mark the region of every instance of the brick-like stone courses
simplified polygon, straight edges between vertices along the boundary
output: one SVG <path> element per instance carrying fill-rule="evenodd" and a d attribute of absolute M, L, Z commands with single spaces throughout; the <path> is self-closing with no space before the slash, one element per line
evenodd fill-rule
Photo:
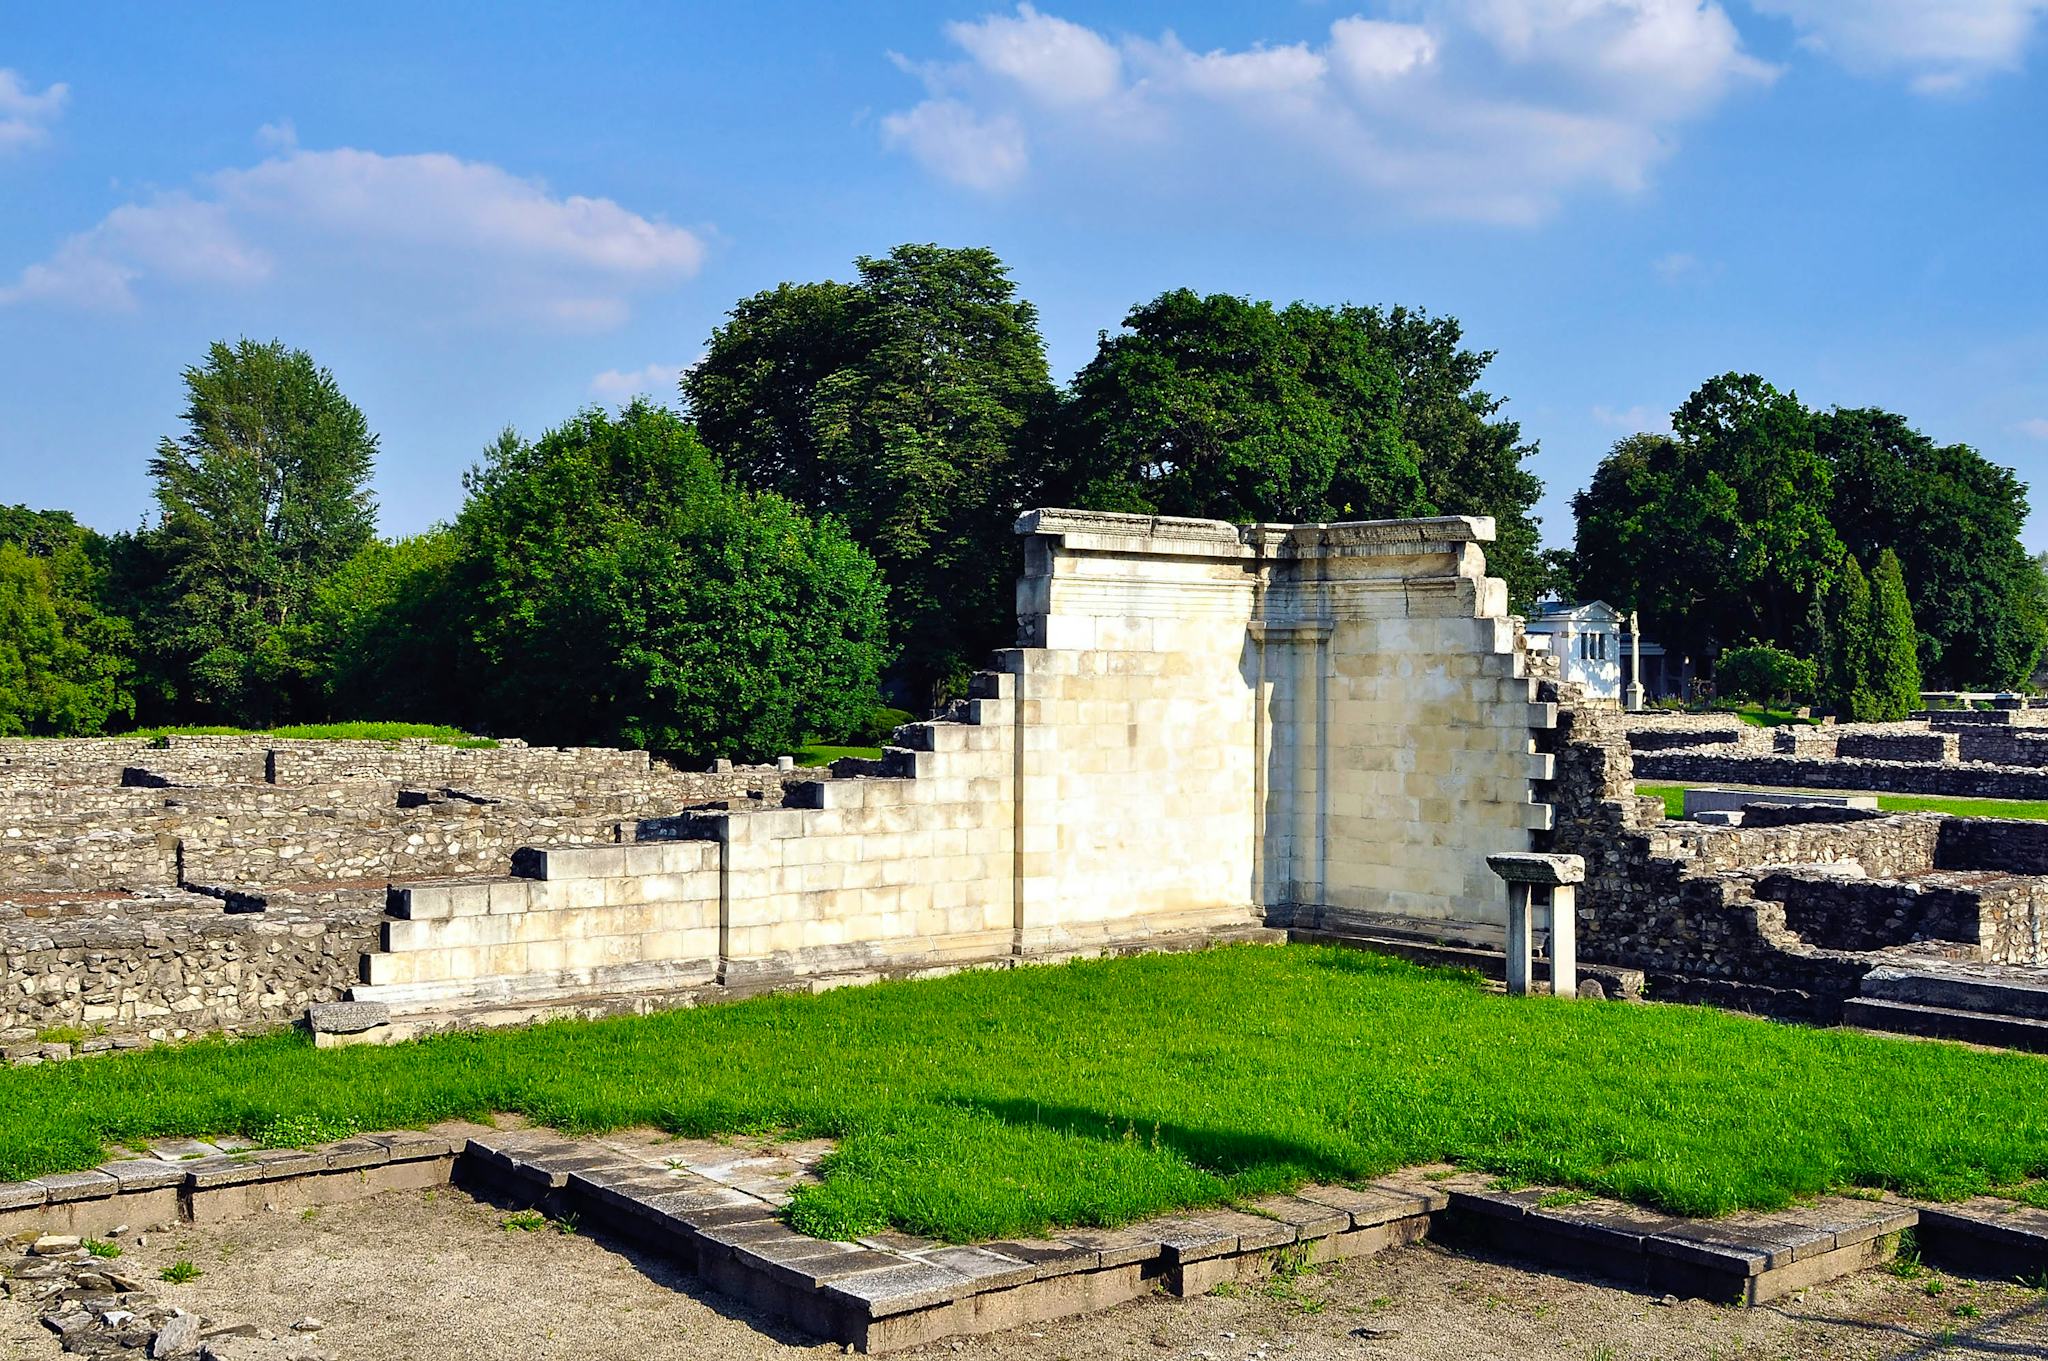
<path fill-rule="evenodd" d="M 1641 752 L 1635 770 L 1642 780 L 1681 782 L 2019 799 L 2048 799 L 2048 770 L 1965 764 L 1950 765 L 1916 762 L 1779 755 L 1723 755 L 1707 749 Z"/>
<path fill-rule="evenodd" d="M 1711 748 L 1748 752 L 1770 751 L 1770 734 L 1763 729 L 1742 722 L 1731 714 L 1693 714 L 1645 710 L 1624 715 L 1624 723 L 1628 745 L 1637 752 L 1673 749 Z"/>
<path fill-rule="evenodd" d="M 333 1000 L 358 980 L 361 956 L 377 948 L 386 882 L 501 870 L 519 847 L 630 840 L 642 822 L 708 803 L 779 806 L 785 782 L 815 778 L 762 766 L 680 773 L 638 751 L 537 748 L 455 749 L 423 743 L 291 742 L 245 737 L 174 737 L 157 744 L 122 738 L 0 743 L 0 1055 L 15 1061 L 63 1056 L 36 1035 L 58 1028 L 85 1030 L 90 1053 L 135 1041 L 282 1023 L 313 1002 Z"/>
<path fill-rule="evenodd" d="M 1921 942 L 1970 960 L 2031 965 L 2048 960 L 2042 949 L 2048 868 L 2048 823 L 1796 806 L 1751 809 L 1739 828 L 1665 822 L 1660 801 L 1632 796 L 1635 778 L 1681 756 L 1657 751 L 1631 753 L 1634 719 L 1595 705 L 1566 704 L 1554 736 L 1558 777 L 1550 795 L 1558 820 L 1548 849 L 1587 857 L 1587 881 L 1579 896 L 1580 949 L 1588 960 L 1644 970 L 1653 996 L 1830 1020 L 1884 951 Z M 1683 758 L 1718 759 L 1696 750 Z"/>
<path fill-rule="evenodd" d="M 285 1023 L 312 1002 L 337 999 L 355 981 L 362 952 L 374 948 L 384 900 L 381 889 L 360 889 L 346 902 L 320 901 L 302 907 L 276 897 L 266 911 L 227 913 L 220 899 L 187 893 L 151 898 L 95 898 L 0 904 L 0 1054 L 12 1062 L 51 1056 L 36 1036 L 56 1027 L 86 1031 L 83 1048 L 116 1047 L 110 1037 L 178 1038 L 189 1034 Z"/>
<path fill-rule="evenodd" d="M 1974 871 L 1933 871 L 1898 880 L 1782 873 L 1763 874 L 1753 884 L 1756 895 L 1782 904 L 1787 925 L 1809 943 L 1840 950 L 1871 951 L 1917 941 L 1951 941 L 1961 946 L 1960 957 L 1992 963 L 2038 963 L 2039 924 L 2048 905 L 2048 879 Z"/>

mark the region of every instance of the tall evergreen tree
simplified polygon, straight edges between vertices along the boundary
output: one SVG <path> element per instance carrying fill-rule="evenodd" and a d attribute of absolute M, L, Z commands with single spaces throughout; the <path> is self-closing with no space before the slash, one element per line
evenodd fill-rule
<path fill-rule="evenodd" d="M 1830 612 L 1834 621 L 1833 644 L 1828 665 L 1826 700 L 1838 715 L 1855 721 L 1875 706 L 1866 681 L 1872 666 L 1871 589 L 1859 562 L 1849 555 L 1842 562 L 1829 597 Z"/>
<path fill-rule="evenodd" d="M 1870 721 L 1899 721 L 1920 707 L 1921 674 L 1917 658 L 1917 635 L 1898 556 L 1885 548 L 1871 577 L 1870 664 L 1866 685 L 1871 699 L 1871 712 L 1858 716 Z"/>
<path fill-rule="evenodd" d="M 150 465 L 162 519 L 150 536 L 163 574 L 155 598 L 157 664 L 171 680 L 179 711 L 259 724 L 284 718 L 292 706 L 290 662 L 279 633 L 308 604 L 319 581 L 369 542 L 376 512 L 368 484 L 378 444 L 362 413 L 305 351 L 245 340 L 211 345 L 205 364 L 186 369 L 185 432 L 162 440 Z"/>

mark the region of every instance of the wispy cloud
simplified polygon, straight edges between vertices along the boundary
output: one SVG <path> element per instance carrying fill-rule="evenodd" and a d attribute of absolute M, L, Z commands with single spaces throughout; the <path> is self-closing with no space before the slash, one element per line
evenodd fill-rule
<path fill-rule="evenodd" d="M 1157 197 L 1179 194 L 1294 213 L 1318 198 L 1351 215 L 1395 211 L 1512 222 L 1540 220 L 1581 189 L 1633 192 L 1672 149 L 1675 131 L 1741 87 L 1769 81 L 1776 70 L 1750 55 L 1724 9 L 1714 0 L 1419 0 L 1402 8 L 1406 20 L 1340 17 L 1315 39 L 1202 51 L 1168 31 L 1152 37 L 1105 32 L 1027 5 L 946 26 L 950 58 L 899 64 L 923 83 L 925 99 L 882 120 L 884 138 L 940 178 L 980 192 L 1027 190 Z"/>
<path fill-rule="evenodd" d="M 49 127 L 61 113 L 69 98 L 69 87 L 62 83 L 53 83 L 36 92 L 14 69 L 0 67 L 0 154 L 27 148 L 41 143 L 47 139 Z"/>
<path fill-rule="evenodd" d="M 288 127 L 272 124 L 265 133 L 284 149 L 253 166 L 215 172 L 190 191 L 169 191 L 118 208 L 0 288 L 0 304 L 35 302 L 102 308 L 133 308 L 145 287 L 199 284 L 254 287 L 284 276 L 342 281 L 353 289 L 389 290 L 394 300 L 415 306 L 427 298 L 463 316 L 536 319 L 584 330 L 616 325 L 629 315 L 632 296 L 693 276 L 705 256 L 702 241 L 688 230 L 641 216 L 606 198 L 555 195 L 544 185 L 493 165 L 436 153 L 389 156 L 357 149 L 304 150 L 291 143 Z"/>
<path fill-rule="evenodd" d="M 1591 408 L 1590 415 L 1597 424 L 1627 433 L 1669 433 L 1671 429 L 1669 414 L 1641 404 L 1636 404 L 1624 408 L 1596 405 Z"/>
<path fill-rule="evenodd" d="M 1804 44 L 1863 74 L 1903 75 L 1912 89 L 1923 94 L 1953 93 L 1988 76 L 2020 68 L 2038 21 L 2048 13 L 2048 0 L 1749 0 L 1757 11 L 1790 19 Z"/>
<path fill-rule="evenodd" d="M 1705 267 L 1702 261 L 1691 252 L 1673 251 L 1653 260 L 1651 268 L 1665 282 L 1675 282 L 1702 273 Z"/>
<path fill-rule="evenodd" d="M 2022 433 L 2037 439 L 2048 440 L 2048 417 L 2021 420 L 2016 428 Z"/>
<path fill-rule="evenodd" d="M 597 374 L 590 380 L 589 389 L 593 395 L 610 402 L 623 403 L 637 396 L 648 396 L 666 404 L 675 404 L 680 376 L 687 364 L 652 362 L 638 369 L 627 371 L 612 369 Z"/>

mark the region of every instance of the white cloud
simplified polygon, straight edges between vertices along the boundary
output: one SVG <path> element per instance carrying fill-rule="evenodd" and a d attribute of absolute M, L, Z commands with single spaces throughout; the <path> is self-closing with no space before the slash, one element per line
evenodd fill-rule
<path fill-rule="evenodd" d="M 37 145 L 47 139 L 49 127 L 61 112 L 68 99 L 69 91 L 67 84 L 52 83 L 39 92 L 33 91 L 18 72 L 8 68 L 0 68 L 0 154 Z"/>
<path fill-rule="evenodd" d="M 546 187 L 491 165 L 437 153 L 392 156 L 352 149 L 309 151 L 290 146 L 249 168 L 222 170 L 204 178 L 195 192 L 173 191 L 118 207 L 97 225 L 64 241 L 50 257 L 23 270 L 13 286 L 0 286 L 0 304 L 41 300 L 99 307 L 135 307 L 138 284 L 254 285 L 277 279 L 347 280 L 351 287 L 395 285 L 404 305 L 499 317 L 513 315 L 586 330 L 615 325 L 628 315 L 631 295 L 690 277 L 700 267 L 705 248 L 692 232 L 635 214 L 609 199 L 553 195 Z"/>
<path fill-rule="evenodd" d="M 1007 78 L 1032 97 L 1054 105 L 1095 103 L 1110 97 L 1121 84 L 1121 58 L 1116 48 L 1094 31 L 1075 23 L 1039 13 L 1028 3 L 1019 5 L 1016 16 L 991 15 L 973 23 L 955 22 L 947 25 L 948 36 L 983 68 Z"/>
<path fill-rule="evenodd" d="M 885 139 L 945 180 L 982 191 L 1011 189 L 1028 176 L 1069 197 L 1195 196 L 1253 211 L 1422 214 L 1523 222 L 1551 214 L 1566 195 L 1589 187 L 1634 192 L 1672 148 L 1676 129 L 1740 87 L 1770 80 L 1776 72 L 1744 51 L 1736 29 L 1717 0 L 1413 0 L 1402 9 L 1417 22 L 1341 16 L 1317 40 L 1194 51 L 1170 31 L 1153 38 L 1109 35 L 1027 6 L 947 28 L 953 59 L 902 65 L 927 87 L 924 101 L 881 120 Z"/>
<path fill-rule="evenodd" d="M 1640 404 L 1623 408 L 1616 408 L 1598 404 L 1591 408 L 1590 415 L 1597 424 L 1628 433 L 1669 433 L 1671 429 L 1669 414 Z"/>
<path fill-rule="evenodd" d="M 1912 88 L 1924 94 L 1955 91 L 1991 74 L 2019 69 L 2039 18 L 2048 14 L 2048 0 L 1749 0 L 1756 11 L 1789 19 L 1806 45 L 1863 74 L 1904 74 Z"/>
<path fill-rule="evenodd" d="M 1419 25 L 1353 17 L 1337 20 L 1330 29 L 1330 54 L 1337 68 L 1359 84 L 1366 85 L 1393 80 L 1432 63 L 1436 58 L 1436 41 L 1427 28 Z"/>
<path fill-rule="evenodd" d="M 1544 68 L 1600 85 L 1609 98 L 1675 115 L 1715 101 L 1735 82 L 1771 79 L 1775 70 L 1744 52 L 1739 33 L 1721 5 L 1700 0 L 1467 0 L 1463 7 L 1468 21 L 1511 65 Z"/>
<path fill-rule="evenodd" d="M 2020 432 L 2037 439 L 2048 440 L 2048 418 L 2034 418 L 2020 421 L 2017 427 Z"/>
<path fill-rule="evenodd" d="M 1327 59 L 1304 44 L 1261 46 L 1235 52 L 1218 49 L 1203 53 L 1192 52 L 1169 32 L 1158 45 L 1140 48 L 1155 80 L 1212 98 L 1262 97 L 1307 92 L 1320 84 L 1327 67 Z"/>
<path fill-rule="evenodd" d="M 1029 160 L 1024 132 L 1018 120 L 1007 113 L 985 118 L 967 105 L 951 99 L 929 99 L 906 111 L 887 115 L 881 122 L 887 143 L 907 150 L 927 169 L 945 179 L 973 189 L 991 191 L 1009 188 L 1024 177 Z"/>
<path fill-rule="evenodd" d="M 592 394 L 610 402 L 623 403 L 643 394 L 663 403 L 674 404 L 678 394 L 680 376 L 687 364 L 653 362 L 633 371 L 607 370 L 594 376 L 588 386 Z"/>

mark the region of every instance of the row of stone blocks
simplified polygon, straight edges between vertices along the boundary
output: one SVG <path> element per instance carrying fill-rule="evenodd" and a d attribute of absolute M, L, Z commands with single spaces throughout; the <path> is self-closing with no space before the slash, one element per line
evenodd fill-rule
<path fill-rule="evenodd" d="M 508 877 L 430 881 L 391 887 L 379 951 L 364 958 L 362 996 L 407 1005 L 481 989 L 489 993 L 689 986 L 714 976 L 726 959 L 788 954 L 799 939 L 841 962 L 858 962 L 870 937 L 911 941 L 915 953 L 990 953 L 989 931 L 1009 926 L 1006 891 L 1013 845 L 1006 806 L 1014 675 L 983 673 L 958 719 L 905 725 L 884 756 L 879 777 L 792 783 L 783 810 L 685 815 L 669 829 L 684 839 L 520 849 Z"/>
<path fill-rule="evenodd" d="M 960 1246 L 888 1232 L 849 1242 L 815 1239 L 789 1228 L 781 1214 L 790 1186 L 815 1178 L 798 1164 L 748 1175 L 742 1169 L 778 1158 L 661 1159 L 664 1144 L 632 1149 L 564 1139 L 547 1130 L 473 1131 L 374 1133 L 308 1149 L 256 1149 L 239 1140 L 170 1139 L 97 1168 L 0 1186 L 0 1233 L 104 1235 L 118 1224 L 147 1227 L 299 1209 L 454 1181 L 478 1193 L 574 1215 L 591 1229 L 644 1243 L 687 1263 L 714 1290 L 848 1346 L 875 1353 L 1098 1310 L 1161 1287 L 1179 1296 L 1438 1236 L 1645 1288 L 1753 1306 L 1891 1258 L 1909 1228 L 1925 1261 L 1947 1269 L 2009 1280 L 2048 1271 L 2048 1212 L 1986 1197 L 1948 1206 L 1825 1196 L 1784 1210 L 1693 1221 L 1598 1198 L 1557 1195 L 1540 1187 L 1508 1192 L 1482 1175 L 1420 1169 L 1362 1186 L 1315 1185 L 1225 1208 L 1180 1213 L 1115 1229 L 1056 1229 L 1045 1236 Z"/>
<path fill-rule="evenodd" d="M 241 1139 L 159 1139 L 144 1149 L 84 1171 L 50 1174 L 20 1183 L 0 1183 L 0 1238 L 30 1232 L 104 1236 L 121 1224 L 139 1228 L 183 1222 L 214 1223 L 268 1210 L 297 1209 L 352 1200 L 387 1191 L 448 1183 L 461 1142 L 436 1133 L 405 1130 L 360 1136 L 304 1150 L 258 1148 Z"/>

